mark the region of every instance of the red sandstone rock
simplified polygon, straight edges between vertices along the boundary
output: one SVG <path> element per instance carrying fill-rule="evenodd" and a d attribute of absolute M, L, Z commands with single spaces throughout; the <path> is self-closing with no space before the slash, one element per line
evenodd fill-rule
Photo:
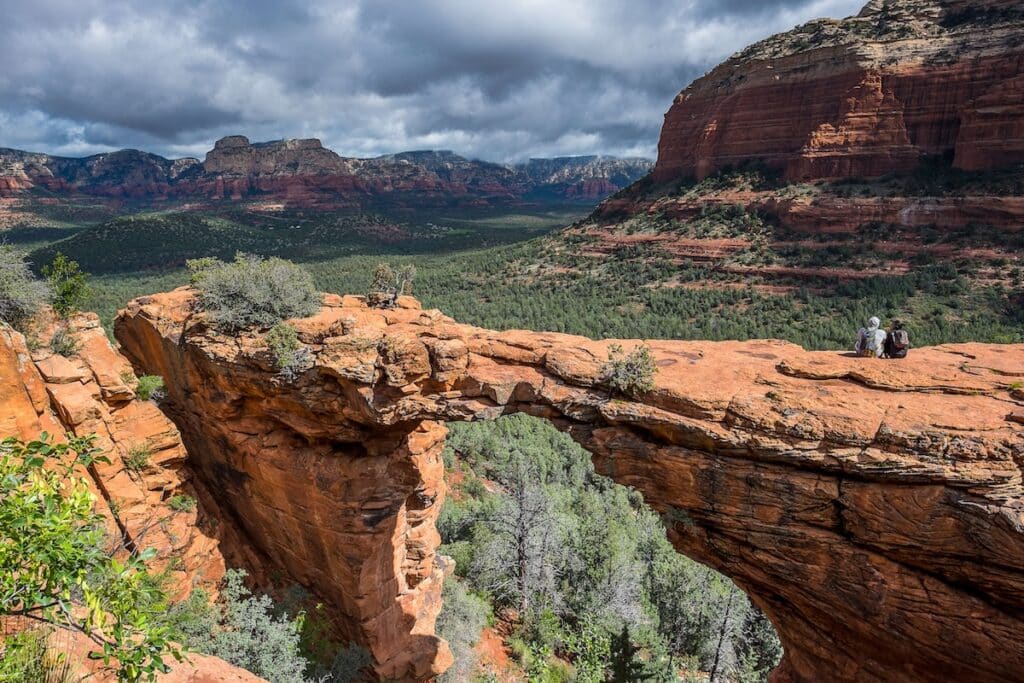
<path fill-rule="evenodd" d="M 23 336 L 0 322 L 0 439 L 10 436 L 33 440 L 45 431 L 62 441 L 68 434 L 97 435 L 96 443 L 112 463 L 98 463 L 78 474 L 88 483 L 97 500 L 97 509 L 106 518 L 111 539 L 145 548 L 154 548 L 159 552 L 152 564 L 153 571 L 167 570 L 173 596 L 180 600 L 197 585 L 215 593 L 226 567 L 218 540 L 199 529 L 209 510 L 217 510 L 201 481 L 194 481 L 185 466 L 186 455 L 176 428 L 152 402 L 138 400 L 128 382 L 132 367 L 111 346 L 95 315 L 81 314 L 67 323 L 80 348 L 70 359 L 42 349 L 30 352 Z M 172 664 L 172 672 L 158 678 L 166 683 L 254 683 L 262 679 L 213 657 L 190 655 L 187 662 Z M 145 446 L 150 452 L 149 464 L 141 473 L 125 469 L 123 458 L 131 448 Z M 175 493 L 197 494 L 201 501 L 195 510 L 177 512 L 169 507 L 166 500 Z M 90 670 L 98 681 L 114 680 L 112 674 L 94 662 Z M 83 666 L 91 663 L 84 657 L 94 644 L 82 638 L 77 659 Z M 44 338 L 52 331 L 53 321 L 42 321 L 37 331 Z M 218 529 L 227 529 L 231 523 L 225 519 Z"/>
<path fill-rule="evenodd" d="M 443 572 L 433 559 L 437 540 L 433 525 L 443 493 L 439 458 L 444 420 L 486 419 L 518 411 L 549 418 L 590 450 L 600 471 L 639 489 L 656 509 L 674 512 L 670 536 L 680 550 L 730 575 L 767 612 L 783 639 L 785 654 L 774 681 L 1003 681 L 1024 678 L 1024 642 L 1019 638 L 1024 600 L 1024 427 L 1007 415 L 1024 407 L 1015 383 L 1024 375 L 1024 347 L 971 344 L 915 349 L 905 361 L 868 360 L 831 352 L 807 352 L 787 342 L 648 342 L 659 366 L 655 389 L 638 399 L 609 399 L 598 377 L 610 343 L 560 334 L 480 330 L 415 307 L 373 311 L 355 297 L 331 297 L 318 315 L 295 323 L 316 361 L 294 384 L 272 374 L 258 333 L 228 341 L 189 314 L 192 291 L 182 289 L 135 301 L 117 318 L 116 333 L 135 363 L 167 378 L 173 414 L 202 473 L 244 523 L 249 539 L 347 616 L 351 635 L 370 647 L 382 675 L 414 679 L 442 670 L 449 660 L 444 644 L 431 634 Z"/>
<path fill-rule="evenodd" d="M 493 201 L 508 202 L 539 194 L 569 199 L 605 197 L 644 175 L 652 165 L 647 160 L 588 157 L 531 160 L 528 164 L 513 167 L 466 159 L 449 152 L 411 152 L 368 159 L 343 158 L 313 139 L 251 143 L 244 136 L 228 136 L 218 141 L 202 163 L 195 159 L 170 160 L 130 149 L 76 160 L 13 150 L 0 150 L 0 197 L 16 195 L 37 186 L 62 194 L 80 193 L 104 197 L 150 200 L 181 199 L 231 201 L 254 199 L 296 207 L 331 209 L 358 207 L 385 198 L 395 205 L 487 204 Z"/>
<path fill-rule="evenodd" d="M 688 175 L 702 178 L 719 170 L 755 162 L 783 172 L 789 180 L 878 175 L 915 168 L 921 155 L 954 154 L 956 167 L 978 170 L 1024 161 L 1024 128 L 1020 81 L 1024 68 L 1024 17 L 1017 3 L 1002 1 L 981 4 L 976 15 L 963 14 L 964 3 L 941 0 L 916 0 L 897 3 L 872 2 L 857 16 L 840 21 L 820 19 L 748 47 L 680 92 L 666 115 L 653 177 L 660 182 Z"/>
<path fill-rule="evenodd" d="M 154 569 L 167 568 L 175 598 L 185 597 L 196 584 L 215 589 L 226 567 L 216 539 L 199 530 L 199 520 L 205 513 L 202 505 L 192 511 L 173 511 L 166 501 L 176 493 L 194 494 L 202 482 L 193 482 L 185 465 L 186 455 L 177 430 L 153 402 L 137 400 L 128 380 L 134 377 L 129 362 L 112 348 L 95 315 L 80 314 L 68 322 L 69 333 L 77 340 L 80 349 L 68 359 L 42 347 L 30 353 L 22 335 L 0 325 L 0 437 L 37 438 L 43 430 L 61 440 L 65 434 L 96 435 L 96 444 L 112 462 L 98 463 L 82 476 L 90 482 L 101 510 L 110 519 L 112 535 L 123 536 L 128 543 L 158 549 Z M 126 469 L 123 458 L 133 449 L 146 449 L 150 463 L 140 472 Z M 41 338 L 51 335 L 54 321 L 42 322 L 37 331 Z"/>

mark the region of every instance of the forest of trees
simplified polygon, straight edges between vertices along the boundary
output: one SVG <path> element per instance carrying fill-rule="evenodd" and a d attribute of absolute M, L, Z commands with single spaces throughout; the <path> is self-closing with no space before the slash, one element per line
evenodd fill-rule
<path fill-rule="evenodd" d="M 644 502 L 640 494 L 595 473 L 588 453 L 547 422 L 520 414 L 489 422 L 452 425 L 445 454 L 446 464 L 459 480 L 440 515 L 441 552 L 456 559 L 456 575 L 448 580 L 439 631 L 451 641 L 458 661 L 446 680 L 488 680 L 487 672 L 479 669 L 473 646 L 484 626 L 503 619 L 511 628 L 510 644 L 518 664 L 532 681 L 612 681 L 626 651 L 642 681 L 763 681 L 782 653 L 771 624 L 727 578 L 677 553 L 667 539 L 663 521 Z M 627 628 L 630 648 L 620 643 Z"/>

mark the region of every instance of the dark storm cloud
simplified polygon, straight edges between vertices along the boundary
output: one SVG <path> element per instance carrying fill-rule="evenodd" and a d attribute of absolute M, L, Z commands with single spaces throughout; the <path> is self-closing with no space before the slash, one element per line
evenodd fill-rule
<path fill-rule="evenodd" d="M 465 0 L 36 0 L 0 0 L 0 145 L 78 155 L 130 145 L 172 155 L 201 154 L 221 135 L 240 132 L 255 140 L 315 135 L 342 154 L 363 156 L 414 148 L 449 148 L 470 156 L 501 160 L 564 154 L 653 154 L 663 114 L 674 95 L 692 79 L 747 43 L 817 16 L 844 16 L 857 10 L 861 0 L 512 0 L 498 4 Z"/>

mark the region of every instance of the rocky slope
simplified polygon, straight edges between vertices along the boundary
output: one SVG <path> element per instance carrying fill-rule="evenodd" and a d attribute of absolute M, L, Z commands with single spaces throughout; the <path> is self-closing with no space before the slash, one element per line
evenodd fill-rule
<path fill-rule="evenodd" d="M 171 411 L 199 470 L 256 545 L 338 608 L 350 633 L 371 648 L 383 676 L 421 680 L 448 664 L 447 647 L 432 634 L 443 570 L 433 554 L 438 540 L 433 527 L 444 493 L 439 454 L 448 420 L 486 419 L 518 411 L 549 419 L 590 450 L 600 470 L 640 491 L 663 515 L 679 550 L 730 575 L 772 619 L 786 648 L 775 681 L 1003 681 L 1024 678 L 1024 485 L 1024 347 L 971 344 L 915 349 L 905 361 L 876 361 L 830 352 L 808 352 L 786 342 L 648 342 L 659 367 L 654 390 L 636 399 L 610 398 L 598 379 L 611 342 L 559 334 L 493 331 L 465 326 L 405 298 L 394 311 L 367 309 L 360 298 L 328 295 L 316 316 L 293 322 L 312 353 L 312 366 L 292 382 L 275 374 L 259 333 L 229 339 L 212 331 L 192 309 L 193 291 L 186 288 L 134 301 L 118 318 L 115 332 L 135 365 L 167 378 Z"/>
<path fill-rule="evenodd" d="M 313 139 L 252 143 L 242 135 L 219 139 L 202 162 L 191 158 L 171 160 L 132 149 L 75 160 L 0 148 L 0 197 L 15 196 L 34 190 L 65 196 L 76 194 L 138 200 L 182 200 L 195 201 L 251 199 L 297 207 L 354 207 L 385 201 L 398 205 L 423 206 L 503 201 L 601 199 L 647 174 L 651 166 L 649 160 L 581 157 L 535 160 L 516 167 L 466 159 L 450 152 L 411 152 L 368 159 L 343 158 Z"/>
<path fill-rule="evenodd" d="M 628 246 L 685 264 L 705 264 L 736 282 L 779 289 L 820 286 L 822 280 L 904 275 L 918 263 L 958 259 L 979 266 L 972 278 L 983 285 L 1020 286 L 1010 271 L 1021 268 L 1024 194 L 1024 9 L 1019 2 L 954 0 L 871 1 L 857 17 L 814 21 L 746 48 L 681 91 L 667 113 L 660 137 L 658 159 L 651 176 L 604 202 L 591 218 L 567 232 L 589 245 L 583 252 L 603 258 Z M 755 220 L 727 220 L 736 206 Z"/>
<path fill-rule="evenodd" d="M 158 551 L 150 566 L 153 571 L 167 573 L 171 595 L 180 600 L 198 586 L 214 594 L 225 570 L 225 544 L 233 540 L 229 525 L 216 522 L 223 513 L 202 482 L 192 476 L 178 430 L 153 401 L 137 398 L 131 365 L 110 344 L 95 315 L 81 314 L 67 322 L 67 334 L 77 341 L 78 350 L 66 358 L 41 345 L 29 344 L 23 335 L 0 323 L 0 438 L 37 439 L 43 431 L 61 440 L 64 435 L 96 435 L 96 444 L 111 462 L 98 462 L 81 474 L 96 496 L 98 511 L 106 517 L 111 539 L 119 539 L 116 548 L 139 547 Z M 171 673 L 159 676 L 160 683 L 254 683 L 263 680 L 214 657 L 190 655 L 187 662 L 173 663 Z M 82 667 L 100 681 L 113 681 L 113 676 L 98 662 L 89 662 L 84 655 L 96 645 L 83 636 L 76 641 Z M 197 505 L 187 510 L 173 509 L 168 500 L 179 493 L 197 498 Z M 41 318 L 35 336 L 47 340 L 57 328 L 55 320 Z M 148 454 L 143 464 L 128 465 L 131 455 L 141 450 Z M 0 632 L 12 632 L 11 625 L 0 624 Z"/>

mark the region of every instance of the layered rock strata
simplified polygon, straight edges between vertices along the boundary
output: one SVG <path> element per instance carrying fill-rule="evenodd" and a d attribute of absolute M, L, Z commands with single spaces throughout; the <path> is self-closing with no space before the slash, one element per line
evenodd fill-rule
<path fill-rule="evenodd" d="M 1024 122 L 1020 85 L 1024 72 L 1024 11 L 1016 1 L 966 2 L 959 0 L 915 0 L 900 2 L 872 0 L 859 15 L 842 20 L 820 19 L 749 46 L 680 92 L 665 117 L 654 175 L 660 182 L 683 176 L 704 177 L 722 169 L 756 163 L 781 172 L 790 180 L 880 175 L 915 169 L 922 157 L 949 155 L 958 169 L 982 170 L 1024 161 Z"/>
<path fill-rule="evenodd" d="M 256 542 L 285 569 L 331 601 L 354 637 L 371 648 L 382 676 L 424 679 L 448 664 L 448 650 L 433 634 L 441 578 L 433 525 L 444 494 L 439 456 L 445 421 L 487 419 L 518 411 L 549 419 L 591 451 L 600 470 L 641 492 L 663 514 L 677 549 L 731 576 L 771 618 L 786 648 L 775 681 L 1006 681 L 1024 677 L 1024 487 L 1023 395 L 1024 347 L 970 344 L 915 349 L 906 360 L 887 362 L 807 350 L 779 341 L 723 342 L 648 341 L 659 368 L 654 390 L 635 398 L 610 397 L 600 378 L 611 343 L 562 334 L 494 331 L 465 326 L 405 298 L 397 310 L 368 309 L 360 298 L 328 296 L 316 317 L 293 321 L 314 360 L 294 381 L 275 374 L 260 333 L 220 336 L 193 311 L 193 292 L 186 288 L 133 301 L 116 322 L 116 333 L 134 364 L 167 378 L 172 413 L 203 476 Z"/>

